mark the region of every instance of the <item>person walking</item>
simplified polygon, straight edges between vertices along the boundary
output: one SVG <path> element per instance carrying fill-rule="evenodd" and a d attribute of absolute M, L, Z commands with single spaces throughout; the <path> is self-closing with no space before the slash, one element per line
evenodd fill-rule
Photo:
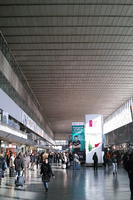
<path fill-rule="evenodd" d="M 113 175 L 117 175 L 117 160 L 116 155 L 113 155 L 112 159 L 113 171 Z"/>
<path fill-rule="evenodd" d="M 36 164 L 36 158 L 35 153 L 32 153 L 30 157 L 31 161 L 31 169 L 33 172 Z"/>
<path fill-rule="evenodd" d="M 23 171 L 24 167 L 24 160 L 22 156 L 21 151 L 17 156 L 14 161 L 15 166 L 16 176 L 20 176 L 22 171 Z"/>
<path fill-rule="evenodd" d="M 97 170 L 98 166 L 98 157 L 96 153 L 97 152 L 95 152 L 92 159 L 93 159 L 94 163 L 94 170 Z"/>
<path fill-rule="evenodd" d="M 42 181 L 44 185 L 46 193 L 47 191 L 48 193 L 48 184 L 50 180 L 51 176 L 55 177 L 53 173 L 50 165 L 48 161 L 48 159 L 44 159 L 42 163 L 41 168 L 40 174 L 42 175 Z"/>
<path fill-rule="evenodd" d="M 3 155 L 3 152 L 1 152 L 0 155 L 0 186 L 2 182 L 2 178 L 4 178 L 4 171 L 5 171 L 7 167 L 6 166 L 6 162 Z"/>
<path fill-rule="evenodd" d="M 27 152 L 24 154 L 24 173 L 26 178 L 28 175 L 28 171 L 30 164 L 30 157 Z"/>
<path fill-rule="evenodd" d="M 106 160 L 108 168 L 109 168 L 111 161 L 110 163 L 111 158 L 111 154 L 108 150 L 106 153 Z"/>
<path fill-rule="evenodd" d="M 103 158 L 103 165 L 106 170 L 107 161 L 106 157 L 106 153 L 104 153 Z"/>
<path fill-rule="evenodd" d="M 69 153 L 70 166 L 74 165 L 73 164 L 73 160 L 74 160 L 72 152 Z"/>
<path fill-rule="evenodd" d="M 9 166 L 9 176 L 11 177 L 15 176 L 15 164 L 14 163 L 15 157 L 11 151 L 10 155 Z"/>
<path fill-rule="evenodd" d="M 39 153 L 37 153 L 36 158 L 36 164 L 37 170 L 39 168 L 40 160 L 41 162 L 41 157 Z"/>
<path fill-rule="evenodd" d="M 65 151 L 62 156 L 62 168 L 65 169 L 66 169 L 67 159 L 67 155 L 66 157 Z"/>
<path fill-rule="evenodd" d="M 125 158 L 124 163 L 123 161 L 124 167 L 128 173 L 129 180 L 130 186 L 131 196 L 131 200 L 133 200 L 133 152 L 128 156 L 130 157 Z"/>

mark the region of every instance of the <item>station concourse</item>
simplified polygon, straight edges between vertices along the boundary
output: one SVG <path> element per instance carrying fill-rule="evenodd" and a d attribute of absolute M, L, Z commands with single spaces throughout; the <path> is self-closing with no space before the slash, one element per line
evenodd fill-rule
<path fill-rule="evenodd" d="M 58 200 L 62 199 L 67 200 L 129 200 L 133 200 L 133 4 L 132 0 L 44 0 L 0 0 L 0 200 L 26 200 L 35 199 Z M 15 184 L 21 180 L 22 187 Z"/>

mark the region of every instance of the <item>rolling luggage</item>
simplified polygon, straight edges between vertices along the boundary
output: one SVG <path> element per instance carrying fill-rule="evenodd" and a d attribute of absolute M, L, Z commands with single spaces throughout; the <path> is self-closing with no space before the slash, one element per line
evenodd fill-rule
<path fill-rule="evenodd" d="M 75 167 L 76 170 L 80 170 L 80 163 L 77 163 L 77 165 Z"/>
<path fill-rule="evenodd" d="M 16 187 L 23 186 L 24 186 L 25 180 L 23 175 L 19 176 L 17 176 L 17 179 L 15 181 L 15 185 Z"/>
<path fill-rule="evenodd" d="M 74 162 L 73 169 L 75 170 L 79 170 L 81 166 L 80 163 L 81 162 Z"/>

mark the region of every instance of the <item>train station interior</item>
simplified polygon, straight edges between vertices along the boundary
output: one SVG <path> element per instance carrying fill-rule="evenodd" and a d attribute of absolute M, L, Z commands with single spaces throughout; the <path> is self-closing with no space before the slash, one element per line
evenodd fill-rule
<path fill-rule="evenodd" d="M 133 0 L 22 0 L 0 0 L 0 200 L 62 200 L 111 200 L 133 200 Z"/>

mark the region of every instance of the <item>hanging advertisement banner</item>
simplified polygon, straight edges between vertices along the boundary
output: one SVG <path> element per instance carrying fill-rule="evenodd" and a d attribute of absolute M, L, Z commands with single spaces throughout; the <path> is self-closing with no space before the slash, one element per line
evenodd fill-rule
<path fill-rule="evenodd" d="M 86 149 L 86 163 L 90 164 L 93 163 L 93 156 L 96 151 L 98 158 L 98 162 L 101 163 L 102 163 L 102 143 L 103 127 L 103 116 L 98 114 L 92 114 L 90 115 L 86 115 L 85 118 L 85 133 Z"/>
<path fill-rule="evenodd" d="M 76 152 L 77 153 L 81 151 L 85 151 L 85 135 L 84 122 L 72 122 L 72 140 L 73 152 Z"/>

